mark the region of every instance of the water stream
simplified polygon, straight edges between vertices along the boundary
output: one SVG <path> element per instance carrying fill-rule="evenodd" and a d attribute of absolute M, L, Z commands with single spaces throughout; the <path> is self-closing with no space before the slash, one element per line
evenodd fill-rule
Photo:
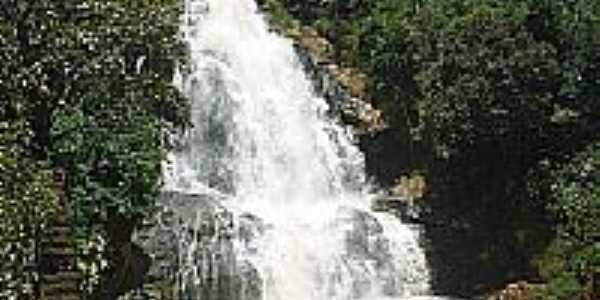
<path fill-rule="evenodd" d="M 315 94 L 290 41 L 272 32 L 253 0 L 187 0 L 183 31 L 191 56 L 190 70 L 176 80 L 191 102 L 193 127 L 180 139 L 178 149 L 170 155 L 164 169 L 165 191 L 186 196 L 180 214 L 187 216 L 188 236 L 180 241 L 181 281 L 188 299 L 301 300 L 328 300 L 401 298 L 429 294 L 429 271 L 419 237 L 418 226 L 405 224 L 389 214 L 371 212 L 369 206 L 374 194 L 364 175 L 364 160 L 349 131 L 327 115 L 328 104 Z M 212 220 L 210 234 L 206 235 L 208 218 Z M 207 202 L 213 207 L 207 217 Z"/>

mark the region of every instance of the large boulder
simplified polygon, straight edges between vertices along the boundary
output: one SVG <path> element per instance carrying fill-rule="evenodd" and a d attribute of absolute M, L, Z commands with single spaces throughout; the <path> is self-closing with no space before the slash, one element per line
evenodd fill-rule
<path fill-rule="evenodd" d="M 174 192 L 164 192 L 161 198 L 160 209 L 155 218 L 136 234 L 136 240 L 153 259 L 145 286 L 161 287 L 153 293 L 159 295 L 169 294 L 172 299 L 184 298 L 213 300 L 220 299 L 260 299 L 261 279 L 252 264 L 239 258 L 236 254 L 235 244 L 240 241 L 250 240 L 265 227 L 259 218 L 249 215 L 243 215 L 236 218 L 238 224 L 234 226 L 234 215 L 223 205 L 222 200 L 209 195 L 197 195 Z"/>

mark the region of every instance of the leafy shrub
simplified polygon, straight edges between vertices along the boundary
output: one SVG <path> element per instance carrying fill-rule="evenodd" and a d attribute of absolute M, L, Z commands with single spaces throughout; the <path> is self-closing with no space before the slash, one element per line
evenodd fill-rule
<path fill-rule="evenodd" d="M 7 230 L 18 242 L 28 243 L 31 227 L 47 220 L 47 210 L 51 207 L 53 196 L 48 187 L 52 182 L 48 175 L 57 170 L 66 171 L 66 184 L 63 192 L 77 217 L 75 228 L 82 238 L 91 238 L 90 227 L 96 226 L 107 241 L 106 224 L 117 214 L 132 220 L 152 213 L 160 188 L 160 164 L 166 150 L 163 141 L 163 132 L 184 127 L 188 124 L 188 103 L 171 83 L 175 66 L 184 63 L 185 50 L 179 37 L 179 28 L 182 2 L 175 0 L 151 0 L 139 2 L 122 0 L 92 1 L 77 0 L 59 1 L 35 0 L 28 1 L 5 0 L 0 11 L 0 98 L 0 161 L 2 184 L 0 188 L 0 223 L 21 231 Z M 20 262 L 10 261 L 12 268 Z"/>
<path fill-rule="evenodd" d="M 542 277 L 548 281 L 547 295 L 549 299 L 566 300 L 575 299 L 587 293 L 592 296 L 594 276 L 600 275 L 600 223 L 598 219 L 600 212 L 600 144 L 596 142 L 586 147 L 564 163 L 558 163 L 553 166 L 546 166 L 545 171 L 546 176 L 536 188 L 537 196 L 541 198 L 547 206 L 553 217 L 557 232 L 556 238 L 538 258 L 535 262 Z"/>
<path fill-rule="evenodd" d="M 31 297 L 33 292 L 31 285 L 34 280 L 34 260 L 38 239 L 42 229 L 50 220 L 57 208 L 58 203 L 51 172 L 47 164 L 36 162 L 23 155 L 22 149 L 15 145 L 15 140 L 20 132 L 18 123 L 9 124 L 4 122 L 0 122 L 0 274 L 0 298 L 23 297 L 27 294 Z"/>

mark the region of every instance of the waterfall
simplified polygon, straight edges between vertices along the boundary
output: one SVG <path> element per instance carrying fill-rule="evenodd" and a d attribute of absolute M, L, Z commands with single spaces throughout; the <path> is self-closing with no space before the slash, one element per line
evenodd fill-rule
<path fill-rule="evenodd" d="M 404 224 L 391 215 L 371 212 L 369 206 L 374 195 L 364 176 L 364 160 L 349 131 L 327 115 L 328 104 L 315 93 L 289 40 L 271 31 L 253 0 L 187 0 L 182 29 L 191 54 L 189 70 L 178 76 L 177 83 L 190 100 L 192 127 L 179 141 L 178 147 L 164 164 L 164 191 L 180 195 L 180 213 L 187 222 L 179 244 L 182 285 L 188 299 L 300 300 L 401 298 L 428 294 L 429 289 L 429 273 L 423 249 L 419 244 L 419 230 L 413 225 Z"/>

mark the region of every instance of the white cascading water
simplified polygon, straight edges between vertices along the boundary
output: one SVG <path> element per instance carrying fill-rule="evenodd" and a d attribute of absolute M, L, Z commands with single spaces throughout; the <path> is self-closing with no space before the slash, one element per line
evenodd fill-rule
<path fill-rule="evenodd" d="M 245 263 L 253 268 L 259 281 L 261 300 L 381 299 L 389 297 L 400 298 L 427 294 L 429 290 L 429 273 L 423 249 L 418 242 L 419 231 L 390 215 L 370 212 L 369 207 L 373 197 L 365 180 L 362 155 L 345 129 L 327 116 L 328 105 L 321 97 L 316 96 L 290 41 L 271 32 L 253 0 L 187 0 L 183 31 L 190 50 L 191 70 L 179 79 L 181 87 L 191 100 L 193 127 L 186 134 L 181 146 L 171 155 L 164 170 L 165 190 L 190 195 L 205 195 L 221 203 L 233 216 L 233 227 L 239 228 L 242 219 L 258 220 L 261 225 L 244 229 L 254 231 L 251 235 L 232 237 L 233 265 Z M 197 270 L 190 273 L 186 286 L 195 285 L 198 290 L 211 278 L 220 277 L 215 272 L 219 267 L 203 268 L 193 265 L 207 263 L 193 254 L 201 244 L 192 242 L 186 244 L 180 264 Z"/>

